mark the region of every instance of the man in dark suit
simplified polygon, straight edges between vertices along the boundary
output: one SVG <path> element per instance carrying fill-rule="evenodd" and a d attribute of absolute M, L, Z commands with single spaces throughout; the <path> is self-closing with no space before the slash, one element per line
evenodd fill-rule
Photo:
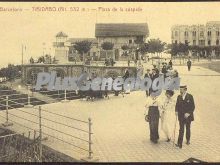
<path fill-rule="evenodd" d="M 188 71 L 190 71 L 192 63 L 191 62 L 189 58 L 187 62 Z"/>
<path fill-rule="evenodd" d="M 182 148 L 182 145 L 184 133 L 184 127 L 186 127 L 186 140 L 187 140 L 186 144 L 189 145 L 190 143 L 190 134 L 191 136 L 190 128 L 191 122 L 194 121 L 194 116 L 193 114 L 195 107 L 193 96 L 191 94 L 187 93 L 187 86 L 180 86 L 180 94 L 177 98 L 176 106 L 175 107 L 176 115 L 178 115 L 179 125 L 179 134 L 178 141 L 176 145 L 177 147 Z"/>

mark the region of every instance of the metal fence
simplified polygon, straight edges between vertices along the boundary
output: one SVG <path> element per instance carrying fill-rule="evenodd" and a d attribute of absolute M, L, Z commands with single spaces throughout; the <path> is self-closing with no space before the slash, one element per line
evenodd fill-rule
<path fill-rule="evenodd" d="M 26 106 L 31 105 L 41 105 L 47 103 L 52 103 L 62 101 L 64 101 L 78 99 L 81 97 L 75 92 L 77 91 L 58 90 L 54 91 L 49 91 L 45 90 L 39 91 L 35 91 L 28 86 L 28 88 L 26 92 L 26 94 L 17 93 L 7 94 L 2 94 L 0 97 L 0 103 L 3 102 L 5 102 L 5 98 L 6 99 L 20 103 L 19 107 L 23 105 L 23 106 L 26 105 Z M 1 93 L 6 92 L 12 91 L 14 90 L 0 90 Z M 44 96 L 39 98 L 41 99 L 37 99 L 39 94 L 42 95 Z M 13 105 L 11 102 L 10 105 Z M 1 107 L 0 105 L 0 109 L 1 111 Z M 18 104 L 13 104 L 16 105 Z"/>
<path fill-rule="evenodd" d="M 25 140 L 25 133 L 22 133 L 21 135 L 17 133 L 9 133 L 9 134 L 1 136 L 0 137 L 1 148 L 0 151 L 0 161 L 3 162 L 41 162 L 42 160 L 40 156 L 39 139 L 40 138 L 33 137 L 35 138 L 31 141 L 29 141 Z M 28 138 L 30 138 L 30 136 L 31 132 L 29 130 L 28 134 Z"/>
<path fill-rule="evenodd" d="M 35 102 L 30 101 L 32 96 L 28 94 L 25 98 L 10 99 L 10 95 L 6 95 L 0 96 L 0 107 L 3 107 L 4 111 L 0 113 L 0 117 L 4 119 L 5 121 L 2 126 L 9 127 L 7 126 L 17 125 L 23 128 L 30 130 L 34 130 L 38 135 L 40 139 L 39 148 L 40 153 L 39 154 L 42 161 L 42 140 L 49 140 L 54 139 L 56 144 L 58 141 L 64 143 L 73 148 L 73 152 L 78 152 L 85 158 L 91 160 L 93 159 L 92 142 L 92 134 L 93 136 L 92 127 L 92 121 L 90 117 L 88 120 L 83 120 L 70 117 L 69 116 L 54 112 L 43 107 L 43 105 L 39 106 L 35 106 L 31 105 Z M 68 100 L 67 94 L 65 90 L 63 100 Z M 17 102 L 20 99 L 24 99 L 27 100 L 21 103 Z M 28 107 L 26 109 L 20 107 Z"/>

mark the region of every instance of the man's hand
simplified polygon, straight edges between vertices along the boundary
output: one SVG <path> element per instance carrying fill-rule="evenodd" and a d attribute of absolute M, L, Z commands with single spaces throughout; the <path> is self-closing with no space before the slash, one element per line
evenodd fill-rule
<path fill-rule="evenodd" d="M 186 118 L 187 118 L 191 115 L 189 113 L 185 113 L 184 116 Z"/>

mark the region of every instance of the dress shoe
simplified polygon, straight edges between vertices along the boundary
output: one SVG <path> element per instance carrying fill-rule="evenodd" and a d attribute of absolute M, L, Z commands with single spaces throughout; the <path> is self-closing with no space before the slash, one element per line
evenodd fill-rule
<path fill-rule="evenodd" d="M 158 140 L 156 140 L 152 141 L 156 144 L 158 143 Z"/>
<path fill-rule="evenodd" d="M 169 137 L 166 141 L 166 142 L 170 142 L 171 140 Z"/>
<path fill-rule="evenodd" d="M 175 144 L 175 146 L 180 148 L 181 150 L 182 147 L 183 146 L 179 144 Z"/>
<path fill-rule="evenodd" d="M 186 144 L 189 145 L 190 143 L 190 141 L 187 141 Z"/>
<path fill-rule="evenodd" d="M 156 144 L 158 143 L 158 140 L 152 140 L 150 141 Z"/>

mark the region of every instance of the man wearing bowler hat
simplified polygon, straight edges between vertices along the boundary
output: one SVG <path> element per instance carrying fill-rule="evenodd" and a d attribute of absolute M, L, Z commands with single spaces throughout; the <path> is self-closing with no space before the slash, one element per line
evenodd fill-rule
<path fill-rule="evenodd" d="M 176 106 L 175 107 L 176 115 L 178 115 L 179 125 L 179 134 L 178 141 L 176 145 L 177 147 L 182 148 L 182 145 L 184 133 L 184 127 L 186 127 L 186 144 L 189 145 L 190 143 L 190 134 L 191 136 L 190 127 L 191 123 L 194 119 L 193 113 L 195 108 L 194 100 L 192 95 L 188 93 L 187 92 L 187 86 L 185 85 L 181 86 L 180 87 L 180 94 L 177 98 Z"/>

